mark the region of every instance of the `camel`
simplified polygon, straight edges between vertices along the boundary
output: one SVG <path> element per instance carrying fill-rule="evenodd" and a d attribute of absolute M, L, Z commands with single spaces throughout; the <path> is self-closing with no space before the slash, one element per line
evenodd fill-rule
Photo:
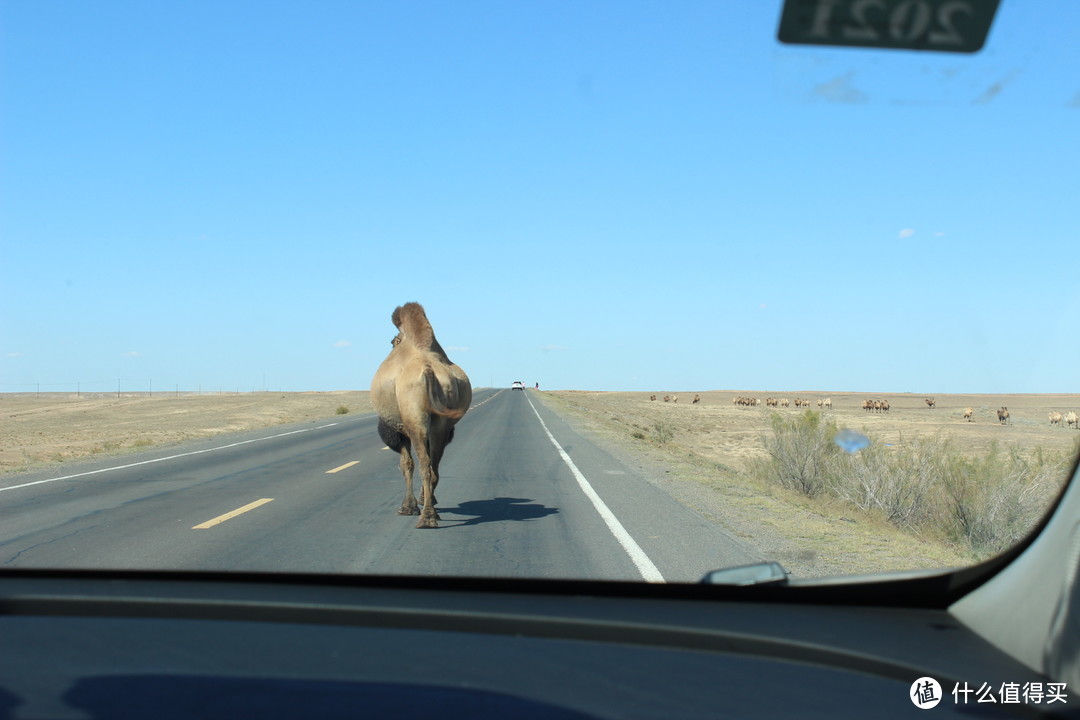
<path fill-rule="evenodd" d="M 929 409 L 934 409 L 936 406 L 936 399 L 934 398 L 925 398 L 925 401 Z"/>
<path fill-rule="evenodd" d="M 699 394 L 695 394 L 695 395 L 692 401 L 692 404 L 695 404 L 700 403 L 701 399 Z"/>
<path fill-rule="evenodd" d="M 1065 416 L 1065 422 L 1069 425 L 1074 427 L 1074 429 L 1080 429 L 1080 419 L 1077 414 L 1077 413 L 1073 411 L 1069 411 Z"/>
<path fill-rule="evenodd" d="M 394 309 L 391 320 L 400 332 L 391 342 L 392 348 L 388 356 L 378 368 L 372 381 L 370 399 L 379 418 L 378 427 L 379 435 L 389 448 L 400 454 L 400 467 L 405 483 L 404 501 L 397 511 L 399 515 L 421 515 L 416 528 L 436 528 L 440 518 L 435 509 L 436 500 L 434 492 L 439 480 L 439 463 L 447 445 L 451 442 L 455 425 L 469 408 L 472 396 L 471 384 L 464 371 L 450 361 L 436 339 L 425 312 L 420 304 L 411 302 Z M 413 492 L 413 449 L 420 464 L 422 510 Z"/>
<path fill-rule="evenodd" d="M 974 422 L 973 417 L 973 408 L 969 407 L 966 407 L 963 412 L 963 418 L 970 422 Z"/>
<path fill-rule="evenodd" d="M 1008 423 L 1010 415 L 1007 407 L 1003 407 L 997 411 L 997 416 L 1000 424 L 1004 425 Z"/>
<path fill-rule="evenodd" d="M 1056 425 L 1060 426 L 1063 418 L 1062 414 L 1059 412 L 1053 411 L 1049 413 L 1048 417 L 1051 426 Z"/>

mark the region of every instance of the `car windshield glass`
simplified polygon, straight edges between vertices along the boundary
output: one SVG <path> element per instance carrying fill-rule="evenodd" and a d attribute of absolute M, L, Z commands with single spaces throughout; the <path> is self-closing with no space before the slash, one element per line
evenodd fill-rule
<path fill-rule="evenodd" d="M 1080 8 L 1068 0 L 1000 3 L 981 51 L 953 52 L 985 7 L 966 2 L 803 2 L 803 37 L 818 42 L 922 42 L 929 50 L 780 42 L 783 2 L 573 3 L 466 2 L 97 2 L 0 4 L 0 567 L 214 570 L 695 582 L 712 569 L 775 561 L 796 578 L 966 566 L 1010 549 L 1036 525 L 1069 477 L 1079 449 L 1077 232 Z"/>

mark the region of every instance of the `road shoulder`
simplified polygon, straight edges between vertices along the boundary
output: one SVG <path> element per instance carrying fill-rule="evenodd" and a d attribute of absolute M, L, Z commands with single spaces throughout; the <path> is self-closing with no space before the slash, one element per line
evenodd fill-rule
<path fill-rule="evenodd" d="M 662 447 L 632 437 L 630 419 L 596 409 L 554 393 L 530 391 L 530 396 L 564 420 L 570 427 L 636 470 L 643 478 L 724 531 L 753 547 L 765 557 L 781 563 L 795 577 L 819 577 L 965 565 L 974 561 L 969 555 L 948 544 L 917 537 L 896 528 L 879 519 L 836 501 L 811 501 L 778 488 L 759 487 L 731 468 L 721 467 L 671 442 Z"/>

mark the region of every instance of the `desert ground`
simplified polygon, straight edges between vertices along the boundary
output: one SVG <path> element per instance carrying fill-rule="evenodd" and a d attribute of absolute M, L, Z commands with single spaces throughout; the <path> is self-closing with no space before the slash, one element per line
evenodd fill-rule
<path fill-rule="evenodd" d="M 1080 395 L 935 395 L 936 407 L 930 410 L 923 395 L 897 394 L 733 391 L 702 392 L 700 403 L 693 404 L 694 392 L 621 392 L 599 393 L 565 391 L 556 394 L 567 401 L 612 419 L 623 418 L 629 431 L 650 436 L 659 421 L 673 433 L 672 442 L 711 460 L 741 470 L 747 457 L 764 455 L 759 437 L 768 430 L 771 413 L 791 414 L 820 409 L 817 402 L 831 397 L 832 407 L 824 411 L 841 426 L 866 432 L 884 443 L 898 445 L 915 436 L 940 435 L 951 437 L 961 451 L 984 454 L 994 442 L 1006 445 L 1016 444 L 1025 449 L 1065 450 L 1073 448 L 1080 437 L 1080 431 L 1064 425 L 1051 426 L 1047 415 L 1052 411 L 1080 413 Z M 889 400 L 889 413 L 867 412 L 860 407 L 865 399 Z M 788 408 L 766 408 L 766 397 L 787 398 L 793 402 Z M 748 407 L 733 404 L 734 397 L 757 397 L 761 404 Z M 1010 416 L 1007 425 L 998 423 L 997 409 L 1007 406 Z M 795 408 L 795 397 L 809 401 L 809 407 Z M 962 417 L 966 407 L 974 409 L 971 422 Z M 664 395 L 678 398 L 677 402 L 663 402 Z"/>
<path fill-rule="evenodd" d="M 839 426 L 865 432 L 881 444 L 899 446 L 917 436 L 947 436 L 958 451 L 983 456 L 996 441 L 1002 449 L 1057 451 L 1075 457 L 1080 448 L 1080 430 L 1049 425 L 1048 412 L 1080 411 L 1080 395 L 936 395 L 936 409 L 929 409 L 922 395 L 802 392 L 789 393 L 737 390 L 700 392 L 700 403 L 692 403 L 695 392 L 544 392 L 539 395 L 582 432 L 607 445 L 678 500 L 778 562 L 795 577 L 816 577 L 964 566 L 986 557 L 945 538 L 898 528 L 878 514 L 862 511 L 833 497 L 810 498 L 756 479 L 746 471 L 749 458 L 765 456 L 761 438 L 771 432 L 770 419 L 774 411 L 787 416 L 818 409 L 817 400 L 832 397 L 832 409 L 823 411 Z M 860 408 L 864 399 L 889 400 L 890 413 L 866 413 Z M 789 408 L 766 408 L 766 396 L 791 399 Z M 759 397 L 762 403 L 749 407 L 732 404 L 735 397 Z M 999 425 L 995 411 L 1004 405 L 1010 409 L 1010 424 Z M 965 407 L 974 408 L 973 423 L 962 419 Z M 794 398 L 809 400 L 809 408 L 794 408 Z M 678 396 L 678 402 L 663 402 L 663 395 Z M 1053 500 L 1053 492 L 1044 498 L 1047 508 Z"/>
<path fill-rule="evenodd" d="M 161 395 L 152 397 L 109 394 L 0 394 L 0 472 L 11 472 L 94 455 L 111 454 L 245 430 L 334 416 L 342 408 L 354 413 L 372 412 L 367 392 L 334 392 Z"/>

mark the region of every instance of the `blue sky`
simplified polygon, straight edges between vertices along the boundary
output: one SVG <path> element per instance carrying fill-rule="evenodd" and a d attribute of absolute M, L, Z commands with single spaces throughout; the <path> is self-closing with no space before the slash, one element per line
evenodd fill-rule
<path fill-rule="evenodd" d="M 392 308 L 412 299 L 425 305 L 441 343 L 479 386 L 522 380 L 552 389 L 635 390 L 751 389 L 904 392 L 1078 392 L 1080 227 L 1080 10 L 1074 2 L 1003 3 L 985 49 L 976 55 L 785 46 L 774 40 L 782 3 L 755 0 L 663 3 L 377 2 L 26 2 L 0 3 L 0 391 L 134 388 L 330 390 L 364 389 L 390 346 Z"/>

